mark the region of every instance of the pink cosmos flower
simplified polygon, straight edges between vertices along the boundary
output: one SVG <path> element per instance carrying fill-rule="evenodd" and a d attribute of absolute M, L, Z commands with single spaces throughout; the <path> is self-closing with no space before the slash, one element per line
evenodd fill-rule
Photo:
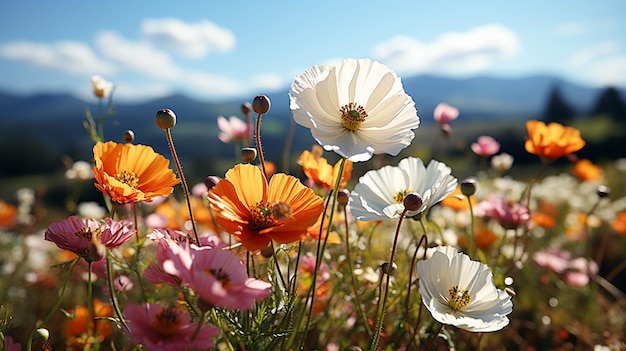
<path fill-rule="evenodd" d="M 246 123 L 242 120 L 232 115 L 228 120 L 224 116 L 219 116 L 217 120 L 218 126 L 221 131 L 218 136 L 221 141 L 225 143 L 228 143 L 232 141 L 241 141 L 248 136 L 248 127 Z"/>
<path fill-rule="evenodd" d="M 496 141 L 493 137 L 489 136 L 481 136 L 477 138 L 477 142 L 471 144 L 471 148 L 473 152 L 480 156 L 486 157 L 491 156 L 499 152 L 500 148 L 500 143 Z"/>
<path fill-rule="evenodd" d="M 129 291 L 133 289 L 134 285 L 132 281 L 128 276 L 124 275 L 120 275 L 114 279 L 114 286 L 116 290 L 121 291 Z"/>
<path fill-rule="evenodd" d="M 434 110 L 434 118 L 437 123 L 441 126 L 446 125 L 451 121 L 456 119 L 459 115 L 459 110 L 456 108 L 451 106 L 446 103 L 439 103 Z"/>
<path fill-rule="evenodd" d="M 4 342 L 6 347 L 6 351 L 20 351 L 21 349 L 21 344 L 14 341 L 13 337 L 11 336 L 6 336 Z"/>
<path fill-rule="evenodd" d="M 533 256 L 533 260 L 539 265 L 547 268 L 557 273 L 562 273 L 568 268 L 569 262 L 571 256 L 569 252 L 554 248 L 549 248 L 549 249 L 535 252 Z"/>
<path fill-rule="evenodd" d="M 62 221 L 51 223 L 45 232 L 44 239 L 53 242 L 61 249 L 71 251 L 82 257 L 87 257 L 94 247 L 102 245 L 107 248 L 113 248 L 121 245 L 132 236 L 135 232 L 130 221 L 125 220 L 119 221 L 115 221 L 109 218 L 105 219 L 103 223 L 94 219 L 81 219 L 76 216 L 72 216 Z"/>
<path fill-rule="evenodd" d="M 196 292 L 202 300 L 210 304 L 225 308 L 236 309 L 252 309 L 256 300 L 264 299 L 270 295 L 272 284 L 261 280 L 248 277 L 245 266 L 236 254 L 230 251 L 208 246 L 198 247 L 192 244 L 188 253 L 190 257 L 180 257 L 167 262 L 163 266 L 164 271 L 181 279 L 183 285 L 188 286 Z"/>
<path fill-rule="evenodd" d="M 476 216 L 481 217 L 485 217 L 495 219 L 500 225 L 506 229 L 514 229 L 527 223 L 530 219 L 530 212 L 527 207 L 519 203 L 508 203 L 505 198 L 499 195 L 492 195 L 486 200 L 482 201 L 476 206 L 475 211 Z"/>
<path fill-rule="evenodd" d="M 128 303 L 124 309 L 124 315 L 127 319 L 128 329 L 124 329 L 124 333 L 134 342 L 140 344 L 151 350 L 163 350 L 182 351 L 190 348 L 208 350 L 214 347 L 213 338 L 219 334 L 219 330 L 211 325 L 202 325 L 197 332 L 198 322 L 192 324 L 190 314 L 182 307 L 165 308 L 159 304 L 151 303 L 142 304 Z"/>
<path fill-rule="evenodd" d="M 163 269 L 163 265 L 173 260 L 182 260 L 181 265 L 190 266 L 191 256 L 189 246 L 189 237 L 184 233 L 180 231 L 171 229 L 155 229 L 150 233 L 146 237 L 157 243 L 156 254 L 156 263 L 152 263 L 143 271 L 143 278 L 155 284 L 164 283 L 173 286 L 177 286 L 181 284 L 180 278 L 175 275 L 169 274 Z"/>
<path fill-rule="evenodd" d="M 553 248 L 545 250 L 536 252 L 533 256 L 533 260 L 539 265 L 547 268 L 559 274 L 563 274 L 566 282 L 571 285 L 581 287 L 586 286 L 589 282 L 589 272 L 594 276 L 598 271 L 598 265 L 594 261 L 590 261 L 583 257 L 571 258 L 571 254 L 569 252 Z"/>
<path fill-rule="evenodd" d="M 598 265 L 594 261 L 590 261 L 583 257 L 578 257 L 569 261 L 568 269 L 565 273 L 565 281 L 569 284 L 575 286 L 581 287 L 586 286 L 589 282 L 589 278 L 590 274 L 595 275 L 598 271 Z"/>

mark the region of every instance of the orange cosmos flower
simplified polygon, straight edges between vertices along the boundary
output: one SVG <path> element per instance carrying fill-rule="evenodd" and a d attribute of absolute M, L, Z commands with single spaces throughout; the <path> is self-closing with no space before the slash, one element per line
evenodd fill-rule
<path fill-rule="evenodd" d="M 476 245 L 479 249 L 484 250 L 488 248 L 500 238 L 490 229 L 484 225 L 477 221 L 476 225 L 475 236 L 474 240 Z M 458 238 L 459 243 L 465 247 L 469 247 L 469 237 L 463 236 Z"/>
<path fill-rule="evenodd" d="M 586 159 L 582 159 L 577 161 L 574 167 L 574 175 L 582 181 L 594 181 L 601 180 L 603 176 L 603 170 L 598 166 L 593 164 L 590 160 Z"/>
<path fill-rule="evenodd" d="M 314 224 L 307 229 L 307 237 L 314 240 L 325 239 L 329 224 L 330 214 L 328 213 L 324 216 L 323 212 Z M 335 231 L 331 230 L 327 240 L 327 244 L 338 244 L 342 242 L 339 236 Z M 320 229 L 322 222 L 322 218 L 325 217 L 324 222 L 324 227 Z"/>
<path fill-rule="evenodd" d="M 72 350 L 82 350 L 96 340 L 86 340 L 88 316 L 88 309 L 84 306 L 79 306 L 75 309 L 69 311 L 74 317 L 65 325 L 65 335 L 68 343 L 72 348 Z M 112 317 L 112 306 L 104 303 L 98 299 L 93 299 L 93 309 L 94 313 L 93 320 L 89 322 L 93 335 L 98 342 L 101 342 L 110 336 L 113 331 L 113 327 L 106 317 Z"/>
<path fill-rule="evenodd" d="M 329 164 L 326 158 L 321 157 L 322 149 L 320 145 L 314 145 L 312 151 L 305 150 L 300 156 L 298 162 L 302 167 L 305 174 L 310 179 L 316 184 L 323 187 L 328 190 L 333 189 L 340 169 L 340 161 L 335 164 L 334 167 Z M 340 186 L 342 189 L 350 179 L 352 170 L 352 161 L 346 160 L 343 171 Z"/>
<path fill-rule="evenodd" d="M 550 159 L 556 159 L 580 150 L 585 145 L 585 141 L 581 138 L 579 129 L 552 122 L 547 125 L 543 121 L 531 120 L 526 123 L 527 130 L 529 135 L 525 143 L 526 152 Z"/>
<path fill-rule="evenodd" d="M 95 186 L 116 203 L 130 203 L 144 201 L 148 201 L 157 196 L 167 196 L 173 192 L 173 186 L 179 183 L 179 180 L 169 167 L 169 160 L 157 153 L 150 146 L 130 144 L 120 144 L 110 141 L 105 143 L 99 142 L 93 148 L 95 164 L 93 171 L 97 182 Z"/>
<path fill-rule="evenodd" d="M 258 250 L 267 247 L 272 239 L 280 243 L 288 243 L 300 240 L 307 235 L 307 228 L 316 222 L 323 210 L 322 199 L 315 194 L 313 190 L 301 184 L 297 178 L 280 173 L 273 175 L 270 179 L 269 184 L 265 181 L 259 168 L 249 164 L 239 164 L 227 172 L 224 178 L 209 191 L 209 200 L 212 208 L 216 211 L 218 224 L 231 234 L 249 250 Z"/>
<path fill-rule="evenodd" d="M 5 227 L 10 227 L 16 224 L 17 220 L 17 209 L 16 207 L 1 200 L 0 201 L 0 228 Z"/>
<path fill-rule="evenodd" d="M 167 222 L 166 227 L 171 229 L 180 230 L 184 229 L 184 224 L 190 220 L 189 210 L 186 204 L 180 203 L 175 199 L 171 198 L 157 206 L 154 213 L 164 218 Z M 190 200 L 194 218 L 196 224 L 206 225 L 209 230 L 215 231 L 216 229 L 213 223 L 210 212 L 203 200 L 197 197 L 191 197 Z"/>
<path fill-rule="evenodd" d="M 443 199 L 440 203 L 444 206 L 458 211 L 463 210 L 469 210 L 469 204 L 466 196 L 462 194 L 461 189 L 459 184 L 455 190 Z M 476 201 L 473 195 L 470 199 L 472 206 L 476 206 Z"/>
<path fill-rule="evenodd" d="M 615 230 L 618 234 L 622 235 L 626 235 L 626 212 L 619 212 L 617 215 L 616 219 L 610 224 L 614 231 Z"/>

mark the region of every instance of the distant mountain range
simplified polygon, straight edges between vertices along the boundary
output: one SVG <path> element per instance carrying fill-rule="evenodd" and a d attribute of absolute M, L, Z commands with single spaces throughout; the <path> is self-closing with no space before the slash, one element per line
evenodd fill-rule
<path fill-rule="evenodd" d="M 552 88 L 558 88 L 565 100 L 580 114 L 585 114 L 591 109 L 598 96 L 605 89 L 580 86 L 553 76 L 536 76 L 514 79 L 483 77 L 456 79 L 423 75 L 403 79 L 405 90 L 414 98 L 423 125 L 432 124 L 432 111 L 439 102 L 446 102 L 458 108 L 461 113 L 459 121 L 480 121 L 496 119 L 531 119 L 540 117 Z M 159 108 L 170 108 L 178 115 L 178 122 L 173 134 L 181 153 L 196 161 L 211 162 L 215 156 L 234 155 L 233 146 L 221 143 L 217 138 L 218 133 L 216 120 L 219 115 L 243 117 L 239 109 L 244 99 L 219 102 L 203 102 L 179 95 L 139 103 L 114 103 L 115 113 L 105 128 L 107 139 L 120 141 L 123 130 L 132 129 L 137 136 L 137 142 L 154 146 L 157 151 L 170 155 L 162 132 L 154 125 L 153 116 Z M 97 100 L 87 102 L 68 94 L 40 94 L 25 96 L 0 91 L 0 148 L 7 148 L 16 154 L 23 151 L 19 147 L 27 140 L 30 146 L 36 141 L 45 152 L 68 154 L 76 158 L 88 158 L 91 154 L 89 138 L 83 127 L 86 109 L 97 114 Z M 271 110 L 263 119 L 264 145 L 271 155 L 272 148 L 276 149 L 274 156 L 280 160 L 283 145 L 290 119 L 288 87 L 281 91 L 266 94 L 271 99 Z M 314 141 L 308 132 L 297 126 L 294 148 L 308 149 Z M 251 96 L 244 100 L 253 101 Z M 624 97 L 626 92 L 619 90 Z"/>

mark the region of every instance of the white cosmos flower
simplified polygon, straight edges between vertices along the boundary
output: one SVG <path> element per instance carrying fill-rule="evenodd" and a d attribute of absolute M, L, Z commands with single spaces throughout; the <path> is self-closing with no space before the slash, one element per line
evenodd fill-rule
<path fill-rule="evenodd" d="M 419 276 L 419 290 L 422 297 L 422 301 L 434 319 L 441 323 L 455 326 L 473 332 L 488 332 L 500 330 L 509 324 L 507 315 L 512 312 L 511 296 L 504 291 L 497 289 L 493 283 L 493 275 L 489 268 L 483 263 L 471 260 L 467 255 L 458 252 L 455 248 L 447 246 L 438 246 L 431 257 L 417 263 L 417 272 Z"/>
<path fill-rule="evenodd" d="M 91 78 L 92 88 L 94 96 L 98 98 L 107 98 L 112 89 L 114 85 L 110 82 L 106 80 L 102 77 L 98 75 L 93 75 Z"/>
<path fill-rule="evenodd" d="M 432 159 L 426 168 L 420 158 L 409 157 L 400 161 L 397 167 L 391 166 L 386 166 L 378 170 L 370 170 L 360 178 L 350 196 L 349 207 L 353 216 L 362 221 L 367 221 L 394 218 L 399 218 L 404 210 L 403 200 L 408 193 L 416 193 L 420 195 L 423 201 L 421 207 L 415 211 L 408 211 L 405 216 L 410 217 L 423 212 L 433 206 L 455 190 L 457 183 L 457 179 L 451 175 L 451 169 L 441 162 Z"/>
<path fill-rule="evenodd" d="M 367 161 L 375 154 L 387 153 L 394 156 L 410 144 L 414 137 L 413 129 L 418 127 L 420 122 L 413 99 L 405 93 L 399 77 L 385 65 L 368 59 L 346 59 L 335 65 L 327 66 L 314 66 L 296 77 L 290 89 L 290 106 L 295 122 L 310 129 L 313 136 L 326 150 L 334 152 L 354 162 Z"/>

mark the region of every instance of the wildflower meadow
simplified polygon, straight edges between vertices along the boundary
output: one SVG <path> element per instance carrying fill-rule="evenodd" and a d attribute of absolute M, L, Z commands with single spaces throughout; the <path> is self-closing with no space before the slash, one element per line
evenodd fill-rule
<path fill-rule="evenodd" d="M 220 142 L 233 144 L 237 158 L 224 174 L 206 174 L 203 182 L 189 183 L 176 146 L 176 123 L 185 119 L 167 106 L 145 113 L 155 117 L 145 123 L 161 131 L 171 153 L 159 154 L 152 146 L 135 143 L 135 130 L 112 136 L 107 133 L 114 84 L 97 75 L 92 79 L 93 95 L 100 107 L 95 114 L 87 110 L 83 124 L 93 143 L 93 159 L 71 161 L 64 176 L 68 184 L 91 184 L 103 195 L 100 203 L 82 203 L 71 190 L 54 217 L 38 215 L 36 192 L 26 186 L 18 191 L 15 202 L 0 198 L 0 349 L 9 350 L 442 350 L 626 350 L 626 160 L 601 162 L 576 156 L 587 144 L 584 129 L 551 121 L 527 120 L 523 137 L 512 136 L 507 142 L 519 145 L 533 161 L 518 168 L 514 157 L 502 150 L 502 140 L 487 134 L 465 142 L 463 158 L 472 160 L 471 173 L 450 145 L 464 112 L 444 102 L 433 111 L 419 111 L 414 98 L 405 92 L 401 78 L 385 65 L 368 59 L 347 59 L 332 65 L 313 66 L 295 77 L 287 98 L 294 125 L 308 129 L 317 143 L 295 153 L 297 172 L 281 171 L 264 152 L 263 118 L 271 117 L 272 100 L 261 94 L 242 104 L 243 118 L 216 116 Z M 436 144 L 421 144 L 422 122 L 434 118 Z"/>

